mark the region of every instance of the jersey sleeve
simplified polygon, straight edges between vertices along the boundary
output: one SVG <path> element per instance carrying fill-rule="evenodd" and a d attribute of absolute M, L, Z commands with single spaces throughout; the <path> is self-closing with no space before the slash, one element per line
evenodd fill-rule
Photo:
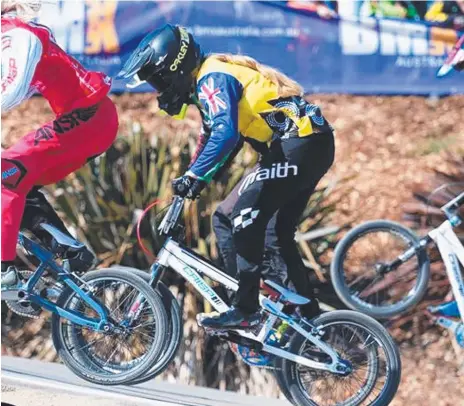
<path fill-rule="evenodd" d="M 238 131 L 238 104 L 243 92 L 243 88 L 240 82 L 236 78 L 231 75 L 224 73 L 213 72 L 202 77 L 198 84 L 197 89 L 198 98 L 204 109 L 207 113 L 211 124 L 211 129 L 210 134 L 201 152 L 195 161 L 191 166 L 187 174 L 205 181 L 209 183 L 215 174 L 223 165 L 236 146 L 240 139 L 240 135 Z"/>
<path fill-rule="evenodd" d="M 1 34 L 2 38 L 1 79 L 2 87 L 1 91 L 2 97 L 1 107 L 3 112 L 7 111 L 19 104 L 30 94 L 31 83 L 37 66 L 41 58 L 43 49 L 40 41 L 38 37 L 32 33 L 22 28 L 16 28 Z"/>

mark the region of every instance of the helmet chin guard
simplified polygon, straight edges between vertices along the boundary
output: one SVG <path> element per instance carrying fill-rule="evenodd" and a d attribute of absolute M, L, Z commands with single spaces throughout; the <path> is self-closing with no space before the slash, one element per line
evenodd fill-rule
<path fill-rule="evenodd" d="M 153 31 L 144 37 L 138 46 L 127 59 L 122 69 L 115 78 L 122 79 L 130 79 L 130 83 L 125 86 L 134 88 L 146 82 L 159 92 L 158 100 L 160 105 L 160 109 L 165 111 L 168 115 L 178 118 L 184 117 L 188 104 L 189 104 L 194 83 L 194 73 L 199 67 L 203 61 L 203 52 L 190 33 L 182 26 L 167 24 L 162 27 Z"/>

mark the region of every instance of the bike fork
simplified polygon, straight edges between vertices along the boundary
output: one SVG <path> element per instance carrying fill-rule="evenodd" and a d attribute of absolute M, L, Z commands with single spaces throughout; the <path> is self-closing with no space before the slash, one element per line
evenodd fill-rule
<path fill-rule="evenodd" d="M 141 293 L 139 293 L 130 308 L 127 318 L 130 326 L 139 316 L 142 312 L 144 308 L 145 298 Z M 149 283 L 151 287 L 155 290 L 164 270 L 164 266 L 158 263 L 154 263 L 151 268 L 151 278 Z"/>
<path fill-rule="evenodd" d="M 392 262 L 386 265 L 386 268 L 382 271 L 385 273 L 391 272 L 410 259 L 418 252 L 422 250 L 434 241 L 428 235 L 421 239 L 418 244 L 413 246 L 400 255 Z"/>

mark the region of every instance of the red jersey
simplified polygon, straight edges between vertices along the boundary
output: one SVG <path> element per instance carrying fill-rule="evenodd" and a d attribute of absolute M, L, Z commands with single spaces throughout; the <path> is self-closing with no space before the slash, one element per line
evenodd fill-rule
<path fill-rule="evenodd" d="M 41 93 L 48 101 L 55 114 L 60 115 L 78 108 L 84 108 L 95 104 L 102 100 L 109 93 L 111 86 L 111 78 L 100 72 L 88 71 L 75 59 L 69 55 L 56 43 L 52 33 L 47 27 L 33 23 L 27 23 L 11 14 L 1 17 L 2 41 L 2 111 L 8 110 L 36 92 Z"/>

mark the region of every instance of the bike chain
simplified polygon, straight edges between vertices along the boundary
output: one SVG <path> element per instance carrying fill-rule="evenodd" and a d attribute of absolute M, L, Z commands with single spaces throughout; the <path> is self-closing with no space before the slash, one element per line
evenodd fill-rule
<path fill-rule="evenodd" d="M 27 317 L 33 319 L 39 319 L 41 314 L 42 310 L 41 308 L 34 308 L 32 303 L 26 300 L 24 301 L 5 301 L 7 306 L 12 312 L 21 316 Z M 44 290 L 47 286 L 55 284 L 55 282 L 53 279 L 41 277 L 33 289 L 39 292 Z M 20 275 L 21 279 L 26 280 L 30 278 L 34 273 L 34 272 L 27 270 L 18 270 L 18 275 Z"/>

